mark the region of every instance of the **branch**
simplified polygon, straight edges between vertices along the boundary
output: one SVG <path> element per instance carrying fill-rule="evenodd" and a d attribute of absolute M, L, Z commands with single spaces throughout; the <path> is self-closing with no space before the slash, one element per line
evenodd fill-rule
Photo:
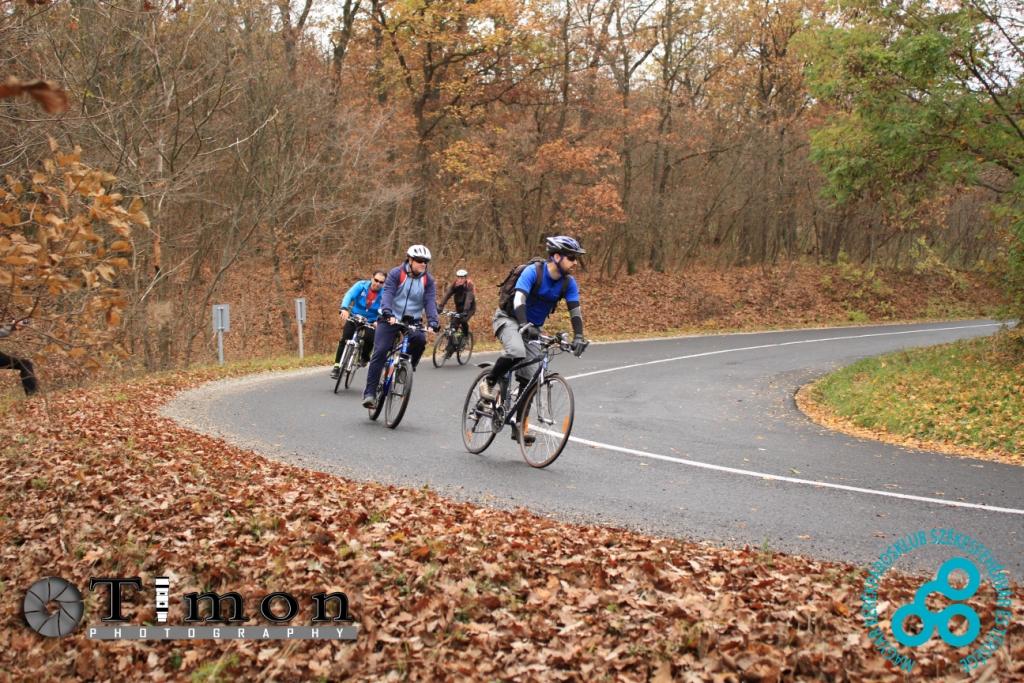
<path fill-rule="evenodd" d="M 205 156 L 236 147 L 242 143 L 247 141 L 253 137 L 262 129 L 275 119 L 280 112 L 275 108 L 274 113 L 251 133 L 250 135 L 242 139 L 237 139 L 234 143 L 202 153 L 198 156 Z"/>

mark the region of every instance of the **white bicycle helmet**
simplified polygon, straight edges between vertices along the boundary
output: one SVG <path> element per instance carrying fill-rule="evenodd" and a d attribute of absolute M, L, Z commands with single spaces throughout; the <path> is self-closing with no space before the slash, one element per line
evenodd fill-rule
<path fill-rule="evenodd" d="M 463 278 L 468 276 L 468 271 L 464 269 L 460 269 L 455 272 L 456 277 Z"/>
<path fill-rule="evenodd" d="M 421 244 L 414 244 L 407 249 L 407 256 L 412 259 L 422 259 L 429 262 L 431 259 L 431 253 L 427 247 Z"/>

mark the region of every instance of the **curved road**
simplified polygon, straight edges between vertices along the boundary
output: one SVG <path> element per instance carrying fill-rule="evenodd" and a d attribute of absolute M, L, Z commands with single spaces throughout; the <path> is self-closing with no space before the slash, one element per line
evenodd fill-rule
<path fill-rule="evenodd" d="M 168 406 L 166 413 L 197 429 L 299 464 L 354 478 L 417 487 L 426 485 L 454 498 L 505 508 L 523 507 L 560 519 L 625 527 L 658 534 L 759 547 L 866 564 L 897 539 L 918 530 L 952 528 L 981 540 L 1019 581 L 1024 575 L 1024 468 L 907 449 L 830 432 L 809 421 L 794 405 L 795 389 L 816 377 L 865 356 L 993 333 L 999 326 L 991 320 L 719 335 L 592 345 L 581 359 L 559 355 L 553 366 L 569 377 L 577 400 L 574 441 L 551 467 L 538 471 L 526 465 L 506 429 L 482 456 L 470 455 L 461 444 L 459 413 L 475 366 L 434 369 L 426 355 L 416 375 L 410 408 L 397 431 L 368 420 L 356 387 L 334 396 L 327 368 L 216 383 L 182 395 Z M 934 568 L 937 548 L 915 551 L 901 568 Z"/>

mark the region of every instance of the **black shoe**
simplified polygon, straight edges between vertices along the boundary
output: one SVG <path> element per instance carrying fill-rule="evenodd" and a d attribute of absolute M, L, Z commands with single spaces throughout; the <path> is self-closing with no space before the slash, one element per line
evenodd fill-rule
<path fill-rule="evenodd" d="M 332 370 L 331 375 L 331 379 L 336 380 L 340 378 L 341 374 L 341 367 L 335 366 Z"/>
<path fill-rule="evenodd" d="M 524 438 L 524 445 L 528 446 L 532 446 L 536 441 L 536 436 L 532 434 L 526 434 Z M 511 437 L 513 441 L 518 441 L 519 435 L 519 429 L 517 424 L 513 423 L 510 425 L 512 430 Z"/>

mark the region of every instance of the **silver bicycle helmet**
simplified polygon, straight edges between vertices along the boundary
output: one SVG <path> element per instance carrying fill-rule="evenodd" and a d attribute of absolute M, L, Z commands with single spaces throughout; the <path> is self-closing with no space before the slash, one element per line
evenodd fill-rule
<path fill-rule="evenodd" d="M 567 254 L 582 255 L 586 253 L 579 242 L 574 238 L 567 236 L 551 236 L 546 239 L 546 246 L 549 254 Z"/>

